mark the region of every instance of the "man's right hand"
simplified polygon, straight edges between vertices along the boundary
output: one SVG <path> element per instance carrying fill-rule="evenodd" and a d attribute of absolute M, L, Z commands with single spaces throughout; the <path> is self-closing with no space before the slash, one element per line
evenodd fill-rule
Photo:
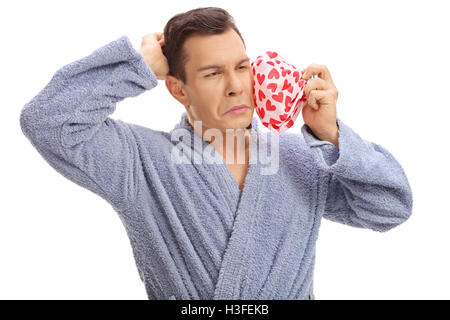
<path fill-rule="evenodd" d="M 145 61 L 149 67 L 159 80 L 165 80 L 169 70 L 168 62 L 162 51 L 162 47 L 165 43 L 164 38 L 164 34 L 161 32 L 157 32 L 153 33 L 150 33 L 143 36 L 141 46 L 138 51 L 143 57 Z"/>

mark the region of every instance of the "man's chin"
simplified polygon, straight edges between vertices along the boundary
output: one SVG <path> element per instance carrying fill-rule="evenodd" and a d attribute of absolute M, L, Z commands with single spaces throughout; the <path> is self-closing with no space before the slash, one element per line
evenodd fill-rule
<path fill-rule="evenodd" d="M 221 118 L 226 118 L 226 128 L 229 129 L 245 129 L 250 127 L 253 116 L 253 109 L 249 111 L 248 111 L 243 114 L 235 115 L 227 115 Z"/>

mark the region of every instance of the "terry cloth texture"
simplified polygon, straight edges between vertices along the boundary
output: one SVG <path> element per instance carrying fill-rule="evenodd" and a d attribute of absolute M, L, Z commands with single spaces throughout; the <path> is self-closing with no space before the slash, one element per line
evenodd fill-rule
<path fill-rule="evenodd" d="M 242 193 L 223 159 L 211 152 L 210 159 L 222 159 L 218 164 L 198 161 L 199 149 L 192 146 L 197 140 L 204 149 L 210 144 L 196 135 L 187 121 L 186 111 L 171 132 L 158 131 L 110 118 L 118 102 L 128 97 L 136 96 L 158 85 L 156 77 L 125 35 L 80 59 L 62 67 L 36 96 L 24 106 L 20 116 L 20 125 L 24 134 L 47 162 L 62 175 L 106 200 L 118 214 L 127 232 L 140 276 L 150 299 L 315 299 L 313 292 L 313 276 L 315 257 L 315 246 L 322 217 L 350 226 L 382 232 L 390 230 L 408 219 L 412 211 L 412 193 L 405 173 L 392 154 L 379 145 L 364 140 L 339 118 L 337 122 L 339 127 L 339 146 L 317 139 L 305 124 L 300 133 L 285 133 L 279 136 L 279 170 L 274 174 L 261 174 L 264 164 L 259 160 L 264 148 L 251 148 L 250 164 Z M 265 152 L 271 148 L 273 133 L 261 131 L 255 115 L 250 125 L 252 146 L 261 141 L 268 144 Z M 171 157 L 172 150 L 180 144 L 192 152 L 189 163 L 177 164 Z M 170 139 L 176 128 L 193 135 L 195 139 Z"/>

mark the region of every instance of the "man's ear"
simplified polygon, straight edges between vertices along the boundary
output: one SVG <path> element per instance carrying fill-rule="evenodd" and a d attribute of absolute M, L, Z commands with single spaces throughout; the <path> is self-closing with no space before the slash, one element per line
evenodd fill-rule
<path fill-rule="evenodd" d="M 166 87 L 172 96 L 182 104 L 186 107 L 190 105 L 189 97 L 186 92 L 184 88 L 184 85 L 181 80 L 173 76 L 167 75 L 165 81 L 165 83 Z"/>

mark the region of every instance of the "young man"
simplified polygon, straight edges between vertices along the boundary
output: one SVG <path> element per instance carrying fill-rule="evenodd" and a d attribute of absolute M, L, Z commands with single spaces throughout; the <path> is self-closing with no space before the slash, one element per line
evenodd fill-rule
<path fill-rule="evenodd" d="M 155 33 L 145 37 L 138 53 L 124 36 L 96 50 L 90 55 L 61 68 L 42 91 L 23 108 L 20 119 L 21 128 L 46 161 L 67 178 L 97 194 L 110 203 L 119 215 L 127 231 L 140 276 L 145 285 L 149 299 L 313 299 L 313 275 L 315 259 L 315 246 L 322 217 L 351 226 L 385 232 L 409 219 L 412 209 L 412 193 L 405 173 L 393 156 L 381 146 L 364 140 L 336 116 L 337 91 L 325 66 L 309 66 L 304 76 L 320 75 L 307 86 L 308 105 L 303 110 L 304 123 L 300 133 L 283 133 L 274 143 L 273 134 L 263 133 L 254 114 L 253 80 L 243 40 L 228 13 L 221 8 L 199 8 L 175 16 L 165 25 L 164 34 Z M 120 100 L 137 95 L 156 86 L 158 79 L 165 79 L 168 90 L 186 109 L 179 122 L 170 132 L 158 131 L 110 118 Z M 227 128 L 247 140 L 242 148 L 225 149 Z M 260 160 L 268 149 L 272 150 L 271 159 L 277 158 L 278 168 L 267 175 Z M 247 105 L 241 112 L 227 112 L 234 106 Z M 207 131 L 224 132 L 209 141 Z M 239 158 L 245 152 L 246 160 L 240 163 L 228 158 Z M 159 116 L 164 106 L 155 106 Z"/>

